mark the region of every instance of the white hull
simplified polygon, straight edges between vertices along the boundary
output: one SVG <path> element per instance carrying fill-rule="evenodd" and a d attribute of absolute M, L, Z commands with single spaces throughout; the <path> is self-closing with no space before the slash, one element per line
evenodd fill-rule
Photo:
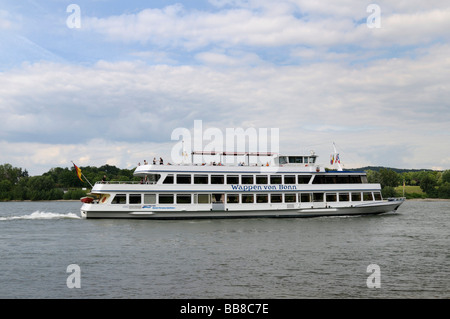
<path fill-rule="evenodd" d="M 111 218 L 116 219 L 212 219 L 218 218 L 222 219 L 227 218 L 301 218 L 327 216 L 343 216 L 362 215 L 381 214 L 396 211 L 403 202 L 403 200 L 395 201 L 384 201 L 368 203 L 345 207 L 301 208 L 286 208 L 258 210 L 252 210 L 248 209 L 244 210 L 203 210 L 192 211 L 176 209 L 159 209 L 155 210 L 126 208 L 105 210 L 107 205 L 84 204 L 81 209 L 81 214 L 82 218 L 97 219 Z"/>

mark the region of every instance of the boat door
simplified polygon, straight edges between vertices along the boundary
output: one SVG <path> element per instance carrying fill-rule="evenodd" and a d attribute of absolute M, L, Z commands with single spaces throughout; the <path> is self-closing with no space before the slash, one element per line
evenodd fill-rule
<path fill-rule="evenodd" d="M 212 196 L 212 211 L 224 211 L 225 209 L 225 204 L 224 202 L 225 198 L 225 194 L 223 193 L 213 193 Z"/>

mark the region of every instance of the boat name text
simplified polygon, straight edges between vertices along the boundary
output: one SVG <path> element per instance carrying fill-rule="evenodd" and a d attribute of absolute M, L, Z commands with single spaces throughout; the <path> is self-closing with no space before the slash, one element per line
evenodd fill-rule
<path fill-rule="evenodd" d="M 297 190 L 297 189 L 296 185 L 283 185 L 279 184 L 281 185 L 231 185 L 231 186 L 233 190 L 244 191 L 256 191 L 271 190 L 269 191 L 276 190 Z"/>

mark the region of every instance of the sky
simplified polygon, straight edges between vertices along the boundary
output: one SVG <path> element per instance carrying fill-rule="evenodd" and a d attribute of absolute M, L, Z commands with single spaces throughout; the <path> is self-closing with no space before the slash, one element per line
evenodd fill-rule
<path fill-rule="evenodd" d="M 26 170 L 32 175 L 40 175 L 54 167 L 89 166 L 111 165 L 132 169 L 141 161 L 162 157 L 170 163 L 172 151 L 182 138 L 174 135 L 177 129 L 193 134 L 195 123 L 202 123 L 200 150 L 205 150 L 212 140 L 211 132 L 222 132 L 224 140 L 228 129 L 257 130 L 259 140 L 264 141 L 263 132 L 278 130 L 278 152 L 289 154 L 308 154 L 313 149 L 323 164 L 328 164 L 335 142 L 344 168 L 356 168 L 370 165 L 414 169 L 450 169 L 450 2 L 438 0 L 361 1 L 357 0 L 252 0 L 128 1 L 0 0 L 0 164 L 8 163 Z"/>

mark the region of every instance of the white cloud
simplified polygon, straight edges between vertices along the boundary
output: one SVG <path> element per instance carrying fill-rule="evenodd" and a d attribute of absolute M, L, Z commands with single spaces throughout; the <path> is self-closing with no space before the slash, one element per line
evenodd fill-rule
<path fill-rule="evenodd" d="M 167 159 L 174 142 L 170 141 L 171 131 L 179 126 L 191 129 L 195 119 L 203 120 L 205 126 L 222 129 L 235 127 L 280 128 L 280 151 L 296 152 L 300 147 L 315 148 L 326 162 L 332 141 L 336 141 L 347 154 L 357 154 L 353 163 L 399 166 L 409 165 L 416 168 L 445 166 L 450 150 L 448 144 L 450 113 L 450 58 L 450 45 L 436 45 L 428 50 L 417 50 L 412 58 L 376 60 L 364 65 L 349 66 L 335 62 L 317 62 L 310 65 L 284 66 L 262 63 L 255 67 L 240 63 L 238 59 L 253 60 L 255 56 L 238 53 L 231 57 L 221 52 L 205 52 L 198 55 L 198 59 L 209 60 L 208 66 L 184 66 L 148 65 L 138 62 L 110 62 L 102 61 L 91 67 L 48 63 L 26 64 L 23 68 L 0 73 L 0 109 L 4 124 L 0 128 L 1 153 L 0 163 L 8 162 L 28 169 L 34 166 L 46 170 L 72 160 L 78 160 L 81 165 L 102 165 L 107 162 L 124 168 L 162 152 Z M 218 63 L 229 67 L 216 67 Z"/>
<path fill-rule="evenodd" d="M 264 47 L 272 47 L 289 45 L 332 46 L 352 45 L 366 47 L 381 47 L 395 45 L 412 45 L 450 38 L 447 31 L 450 24 L 450 10 L 449 6 L 437 9 L 422 5 L 414 10 L 396 12 L 405 5 L 393 5 L 389 3 L 381 3 L 381 29 L 369 29 L 364 21 L 371 14 L 366 11 L 367 5 L 348 0 L 348 1 L 330 1 L 326 3 L 314 1 L 259 2 L 214 1 L 220 9 L 214 12 L 187 9 L 179 4 L 168 6 L 162 9 L 146 9 L 134 14 L 126 14 L 104 18 L 86 17 L 86 29 L 94 31 L 107 36 L 110 41 L 136 42 L 144 44 L 150 43 L 162 47 L 182 47 L 189 50 L 215 45 L 223 47 L 229 47 L 238 45 Z"/>
<path fill-rule="evenodd" d="M 16 22 L 14 18 L 9 11 L 0 9 L 0 30 L 8 30 L 12 29 L 16 27 Z"/>

